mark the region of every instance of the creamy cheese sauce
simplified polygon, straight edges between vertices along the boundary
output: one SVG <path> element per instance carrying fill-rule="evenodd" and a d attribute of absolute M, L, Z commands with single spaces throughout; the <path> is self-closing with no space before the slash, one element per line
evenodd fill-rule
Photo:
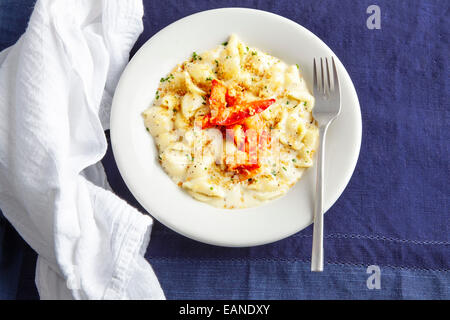
<path fill-rule="evenodd" d="M 229 209 L 251 207 L 284 195 L 301 177 L 304 170 L 312 165 L 318 137 L 318 128 L 312 116 L 314 99 L 308 90 L 297 65 L 288 65 L 282 61 L 255 48 L 248 47 L 233 34 L 228 41 L 212 50 L 201 53 L 194 53 L 190 59 L 178 65 L 166 76 L 162 78 L 153 103 L 143 114 L 145 126 L 154 138 L 159 152 L 159 161 L 172 180 L 196 199 L 218 207 Z M 197 125 L 198 120 L 213 114 L 210 97 L 213 81 L 218 81 L 228 88 L 227 94 L 237 91 L 241 95 L 243 100 L 250 102 L 275 99 L 273 103 L 263 111 L 248 118 L 258 117 L 258 142 L 264 132 L 270 134 L 270 139 L 257 147 L 258 168 L 247 175 L 232 169 L 231 162 L 241 163 L 245 157 L 249 158 L 250 154 L 237 146 L 240 140 L 226 140 L 225 130 L 233 128 L 234 139 L 238 136 L 242 127 L 240 122 L 228 127 L 215 126 L 204 128 Z"/>

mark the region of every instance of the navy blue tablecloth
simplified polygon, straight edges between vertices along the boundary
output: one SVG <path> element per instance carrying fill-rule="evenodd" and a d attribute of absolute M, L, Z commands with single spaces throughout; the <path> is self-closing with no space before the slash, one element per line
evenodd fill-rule
<path fill-rule="evenodd" d="M 146 257 L 151 262 L 168 299 L 327 299 L 450 299 L 449 218 L 449 110 L 449 1 L 375 0 L 381 11 L 381 30 L 368 30 L 366 8 L 375 1 L 333 0 L 239 1 L 145 1 L 144 31 L 133 50 L 132 55 L 148 39 L 162 28 L 184 16 L 208 9 L 223 7 L 251 7 L 276 13 L 297 22 L 312 31 L 331 47 L 347 69 L 354 83 L 360 100 L 363 125 L 363 137 L 360 157 L 354 175 L 341 197 L 325 216 L 325 273 L 309 272 L 312 234 L 310 227 L 284 240 L 272 244 L 249 248 L 224 248 L 203 244 L 183 237 L 156 222 Z M 0 298 L 36 298 L 33 280 L 35 255 L 5 220 L 0 220 Z M 0 5 L 0 50 L 13 44 L 24 30 L 33 4 L 31 0 L 1 0 Z M 109 181 L 116 193 L 133 205 L 141 208 L 126 187 L 117 170 L 110 148 L 103 160 Z M 369 289 L 366 284 L 369 275 L 366 268 L 375 264 L 381 269 L 380 289 Z"/>

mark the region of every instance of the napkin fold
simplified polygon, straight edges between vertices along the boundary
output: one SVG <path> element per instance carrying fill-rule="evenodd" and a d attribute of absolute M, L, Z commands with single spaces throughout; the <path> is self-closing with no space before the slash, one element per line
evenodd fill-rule
<path fill-rule="evenodd" d="M 41 299 L 164 299 L 164 295 L 152 269 L 143 256 L 149 240 L 153 220 L 147 215 L 143 215 L 110 192 L 105 173 L 100 162 L 106 151 L 107 145 L 104 130 L 108 129 L 111 99 L 119 77 L 129 58 L 129 51 L 143 29 L 142 19 L 143 11 L 142 0 L 70 1 L 38 0 L 25 33 L 16 44 L 0 53 L 0 207 L 5 216 L 38 254 L 36 283 Z"/>

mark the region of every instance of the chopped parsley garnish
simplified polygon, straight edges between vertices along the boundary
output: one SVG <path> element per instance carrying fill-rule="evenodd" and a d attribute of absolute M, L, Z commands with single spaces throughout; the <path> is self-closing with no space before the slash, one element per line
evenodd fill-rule
<path fill-rule="evenodd" d="M 207 76 L 206 81 L 211 81 L 212 79 L 212 77 L 208 77 Z"/>
<path fill-rule="evenodd" d="M 193 61 L 200 60 L 202 60 L 202 57 L 200 56 L 195 52 L 193 52 L 192 57 Z"/>
<path fill-rule="evenodd" d="M 283 170 L 287 171 L 287 170 L 283 165 L 282 169 L 283 167 Z"/>
<path fill-rule="evenodd" d="M 213 187 L 210 187 L 210 190 L 213 190 Z"/>
<path fill-rule="evenodd" d="M 249 47 L 247 45 L 246 49 L 247 53 L 249 51 Z"/>
<path fill-rule="evenodd" d="M 299 69 L 299 65 L 297 63 L 296 65 L 297 69 Z"/>
<path fill-rule="evenodd" d="M 216 64 L 217 69 L 219 67 L 219 63 L 218 60 L 214 60 Z"/>
<path fill-rule="evenodd" d="M 162 159 L 160 155 L 158 155 L 158 159 L 161 160 L 162 160 Z"/>
<path fill-rule="evenodd" d="M 169 81 L 170 83 L 170 80 L 174 79 L 174 76 L 171 74 L 165 78 L 161 78 L 160 81 L 161 82 Z"/>
<path fill-rule="evenodd" d="M 252 56 L 254 56 L 258 54 L 256 53 L 258 52 L 254 51 L 252 52 Z"/>
<path fill-rule="evenodd" d="M 271 172 L 273 176 L 276 176 L 277 174 L 277 172 L 275 171 L 273 171 Z"/>
<path fill-rule="evenodd" d="M 292 162 L 294 162 L 294 163 L 298 161 L 294 158 L 293 160 L 292 158 Z"/>
<path fill-rule="evenodd" d="M 287 101 L 286 104 L 289 105 L 289 103 L 291 102 Z"/>
<path fill-rule="evenodd" d="M 225 43 L 222 43 L 223 46 L 227 46 L 228 42 L 223 42 Z"/>
<path fill-rule="evenodd" d="M 147 128 L 146 129 L 149 133 L 149 128 Z"/>

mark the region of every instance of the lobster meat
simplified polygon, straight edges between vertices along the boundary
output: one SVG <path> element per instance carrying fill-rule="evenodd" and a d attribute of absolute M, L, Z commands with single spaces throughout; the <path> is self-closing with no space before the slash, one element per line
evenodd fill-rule
<path fill-rule="evenodd" d="M 275 99 L 260 100 L 249 102 L 243 101 L 241 93 L 235 92 L 235 90 L 228 90 L 226 86 L 221 82 L 215 79 L 212 82 L 211 94 L 209 100 L 211 112 L 202 119 L 202 127 L 203 129 L 215 126 L 230 126 L 236 124 L 265 110 L 275 102 Z"/>
<path fill-rule="evenodd" d="M 258 156 L 258 148 L 267 148 L 270 142 L 269 135 L 264 126 L 260 113 L 265 110 L 275 102 L 275 99 L 260 100 L 248 102 L 243 99 L 242 93 L 233 89 L 229 89 L 220 81 L 213 79 L 209 101 L 210 109 L 210 114 L 204 116 L 201 120 L 200 124 L 203 129 L 209 128 L 215 126 L 219 126 L 227 132 L 226 137 L 233 139 L 239 151 L 245 152 L 246 155 L 244 161 L 230 161 L 226 164 L 228 170 L 237 172 L 241 180 L 248 179 L 257 174 L 261 166 Z"/>

